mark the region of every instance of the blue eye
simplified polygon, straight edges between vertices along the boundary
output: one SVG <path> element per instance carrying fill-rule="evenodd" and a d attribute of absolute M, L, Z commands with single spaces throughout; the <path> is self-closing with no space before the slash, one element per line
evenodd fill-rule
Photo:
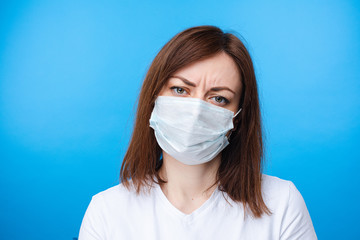
<path fill-rule="evenodd" d="M 220 96 L 217 96 L 212 98 L 214 99 L 216 103 L 224 104 L 224 105 L 229 103 L 229 100 L 225 98 Z"/>
<path fill-rule="evenodd" d="M 169 88 L 172 89 L 173 92 L 178 95 L 182 95 L 187 92 L 186 91 L 184 88 L 174 86 L 174 87 Z"/>

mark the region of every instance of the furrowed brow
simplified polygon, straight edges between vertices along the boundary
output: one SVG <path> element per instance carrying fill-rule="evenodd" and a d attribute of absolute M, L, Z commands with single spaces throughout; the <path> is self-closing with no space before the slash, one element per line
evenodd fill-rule
<path fill-rule="evenodd" d="M 232 92 L 235 96 L 235 92 L 229 88 L 227 87 L 214 87 L 209 90 L 211 91 L 217 91 L 226 90 Z"/>
<path fill-rule="evenodd" d="M 177 78 L 181 80 L 187 85 L 194 87 L 196 87 L 196 84 L 183 77 L 179 76 L 171 76 L 169 77 Z"/>

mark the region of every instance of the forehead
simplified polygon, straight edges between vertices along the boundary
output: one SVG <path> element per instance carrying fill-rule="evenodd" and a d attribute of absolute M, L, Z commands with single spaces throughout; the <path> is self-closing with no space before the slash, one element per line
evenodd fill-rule
<path fill-rule="evenodd" d="M 174 75 L 180 75 L 185 78 L 193 82 L 197 85 L 203 84 L 208 85 L 224 85 L 230 87 L 236 88 L 240 87 L 241 83 L 240 78 L 240 74 L 237 66 L 233 59 L 228 55 L 224 51 L 209 58 L 202 60 L 198 61 L 178 70 Z"/>

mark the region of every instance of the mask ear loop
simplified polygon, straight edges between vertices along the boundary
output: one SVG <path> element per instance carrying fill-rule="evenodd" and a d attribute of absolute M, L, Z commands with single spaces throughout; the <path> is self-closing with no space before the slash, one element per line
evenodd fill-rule
<path fill-rule="evenodd" d="M 233 117 L 234 118 L 241 112 L 242 108 L 241 107 L 238 111 Z"/>
<path fill-rule="evenodd" d="M 234 118 L 241 112 L 242 108 L 241 107 L 238 111 L 233 117 Z M 231 131 L 229 135 L 228 137 L 227 135 L 227 139 L 230 140 L 230 137 L 233 131 Z"/>

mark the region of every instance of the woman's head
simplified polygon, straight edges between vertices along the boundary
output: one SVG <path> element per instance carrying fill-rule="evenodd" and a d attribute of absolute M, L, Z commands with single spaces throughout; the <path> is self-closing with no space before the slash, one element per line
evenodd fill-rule
<path fill-rule="evenodd" d="M 241 107 L 242 111 L 236 117 L 234 121 L 235 127 L 232 132 L 230 144 L 222 152 L 220 166 L 217 173 L 217 180 L 222 190 L 228 194 L 234 201 L 238 201 L 248 205 L 254 215 L 258 218 L 264 212 L 269 212 L 264 203 L 261 194 L 261 165 L 263 153 L 261 122 L 256 80 L 252 62 L 250 56 L 243 43 L 233 34 L 225 33 L 219 28 L 212 26 L 200 26 L 187 29 L 173 37 L 160 51 L 153 61 L 144 80 L 139 98 L 135 125 L 129 147 L 122 164 L 120 176 L 123 184 L 127 187 L 130 177 L 138 192 L 150 181 L 161 183 L 165 182 L 159 175 L 159 169 L 162 163 L 161 158 L 162 151 L 156 141 L 153 129 L 149 125 L 149 121 L 154 105 L 156 97 L 160 95 L 165 96 L 193 97 L 200 98 L 211 103 L 228 109 L 235 112 Z"/>

